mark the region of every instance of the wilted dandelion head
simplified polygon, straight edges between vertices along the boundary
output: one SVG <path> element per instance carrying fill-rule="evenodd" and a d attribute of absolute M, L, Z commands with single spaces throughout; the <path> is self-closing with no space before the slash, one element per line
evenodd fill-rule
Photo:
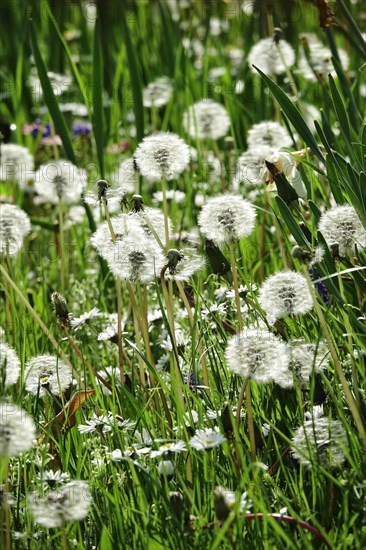
<path fill-rule="evenodd" d="M 72 373 L 71 368 L 56 356 L 46 354 L 37 356 L 30 359 L 25 366 L 25 387 L 27 391 L 35 395 L 46 396 L 50 392 L 55 395 L 63 393 L 70 385 L 72 381 Z"/>
<path fill-rule="evenodd" d="M 322 372 L 329 365 L 328 354 L 328 350 L 326 345 L 322 340 L 317 344 L 313 344 L 308 342 L 303 339 L 297 339 L 290 341 L 289 346 L 291 357 L 290 365 L 293 370 L 296 377 L 303 383 L 308 383 L 313 372 L 318 373 Z"/>
<path fill-rule="evenodd" d="M 255 150 L 256 147 L 261 146 L 266 146 L 272 149 L 272 152 L 282 147 L 291 147 L 292 141 L 286 129 L 277 122 L 273 121 L 263 121 L 253 125 L 248 131 L 247 140 L 248 148 Z M 266 153 L 270 155 L 270 152 Z"/>
<path fill-rule="evenodd" d="M 144 138 L 137 148 L 134 157 L 139 170 L 143 176 L 152 181 L 164 179 L 171 180 L 177 178 L 186 168 L 189 162 L 190 158 L 189 148 L 182 138 L 173 133 L 165 132 L 160 132 Z"/>
<path fill-rule="evenodd" d="M 143 91 L 143 103 L 144 107 L 159 107 L 163 106 L 167 104 L 172 94 L 173 90 L 171 80 L 167 77 L 161 77 L 148 84 L 146 88 Z"/>
<path fill-rule="evenodd" d="M 270 276 L 262 283 L 259 292 L 258 300 L 261 306 L 266 313 L 270 322 L 290 316 L 304 314 L 310 311 L 313 306 L 313 301 L 306 279 L 302 274 L 289 270 L 285 270 Z"/>
<path fill-rule="evenodd" d="M 125 236 L 119 239 L 108 249 L 108 253 L 104 256 L 108 264 L 111 271 L 117 278 L 129 281 L 140 281 L 145 283 L 151 281 L 156 277 L 158 277 L 166 261 L 163 253 L 156 241 L 152 239 L 142 235 L 138 238 L 130 236 Z"/>
<path fill-rule="evenodd" d="M 265 38 L 260 40 L 255 44 L 251 48 L 248 55 L 248 63 L 251 70 L 256 74 L 258 74 L 253 65 L 259 68 L 263 72 L 268 75 L 277 75 L 285 73 L 286 67 L 292 67 L 295 62 L 295 53 L 292 47 L 289 43 L 282 39 L 276 41 L 272 38 Z"/>
<path fill-rule="evenodd" d="M 178 281 L 186 281 L 196 272 L 202 269 L 205 265 L 205 259 L 192 248 L 186 248 L 182 249 L 172 249 L 168 250 L 167 254 L 166 269 L 164 274 L 165 278 Z"/>
<path fill-rule="evenodd" d="M 195 139 L 211 139 L 216 140 L 226 135 L 230 127 L 230 121 L 228 113 L 224 106 L 212 100 L 206 99 L 198 102 L 193 105 L 184 113 L 183 120 L 183 124 L 185 129 L 190 136 Z"/>
<path fill-rule="evenodd" d="M 44 202 L 48 202 L 52 204 L 72 204 L 79 201 L 83 190 L 86 184 L 86 177 L 83 171 L 67 160 L 57 160 L 41 165 L 35 174 L 35 181 L 34 186 L 35 190 L 41 197 Z"/>
<path fill-rule="evenodd" d="M 275 181 L 273 176 L 267 166 L 267 163 L 271 164 L 279 173 L 284 175 L 299 197 L 306 199 L 307 195 L 306 188 L 297 169 L 295 158 L 290 153 L 279 150 L 266 156 L 265 161 L 266 166 L 263 168 L 262 175 L 264 181 L 268 184 L 275 187 Z"/>
<path fill-rule="evenodd" d="M 4 386 L 6 388 L 16 383 L 18 380 L 20 373 L 21 366 L 20 361 L 14 349 L 4 342 L 0 342 L 0 387 Z"/>
<path fill-rule="evenodd" d="M 249 236 L 253 230 L 255 225 L 256 214 L 254 206 L 239 195 L 229 194 L 225 194 L 211 198 L 204 204 L 198 217 L 198 223 L 203 234 L 209 239 L 218 244 L 222 244 L 232 242 Z"/>
<path fill-rule="evenodd" d="M 14 404 L 9 402 L 2 402 L 0 405 L 0 456 L 3 457 L 9 456 L 10 457 L 18 456 L 20 453 L 28 451 L 33 445 L 36 434 L 35 426 L 32 418 L 23 410 L 19 408 Z"/>
<path fill-rule="evenodd" d="M 313 466 L 314 462 L 318 462 L 323 468 L 328 469 L 340 467 L 345 460 L 344 448 L 348 447 L 347 435 L 343 424 L 337 420 L 331 420 L 326 417 L 319 417 L 315 422 L 311 419 L 304 422 L 304 424 L 297 429 L 292 440 L 292 455 L 301 462 L 304 466 L 309 468 Z"/>
<path fill-rule="evenodd" d="M 42 496 L 33 494 L 29 500 L 29 505 L 33 515 L 35 523 L 42 525 L 47 528 L 62 527 L 68 522 L 84 520 L 88 515 L 92 499 L 87 482 L 84 481 L 74 480 L 63 485 L 56 490 Z"/>
<path fill-rule="evenodd" d="M 229 339 L 226 350 L 225 355 L 228 367 L 231 371 L 245 378 L 249 378 L 254 380 L 258 383 L 263 383 L 276 382 L 288 387 L 292 385 L 292 375 L 289 369 L 289 353 L 286 344 L 277 337 L 265 329 L 250 328 L 243 331 Z"/>
<path fill-rule="evenodd" d="M 324 237 L 329 247 L 338 245 L 339 253 L 340 256 L 352 256 L 355 252 L 355 244 L 360 248 L 366 248 L 366 230 L 362 224 L 354 208 L 348 205 L 344 205 L 335 207 L 322 214 L 320 219 L 318 228 Z"/>
<path fill-rule="evenodd" d="M 22 246 L 24 238 L 31 232 L 31 224 L 28 215 L 16 205 L 4 204 L 0 204 L 0 256 L 16 256 L 20 250 Z"/>
<path fill-rule="evenodd" d="M 27 148 L 19 145 L 8 143 L 10 144 L 1 144 L 0 149 L 0 181 L 16 181 L 20 183 L 24 182 L 31 174 L 34 168 L 34 160 L 33 156 Z"/>

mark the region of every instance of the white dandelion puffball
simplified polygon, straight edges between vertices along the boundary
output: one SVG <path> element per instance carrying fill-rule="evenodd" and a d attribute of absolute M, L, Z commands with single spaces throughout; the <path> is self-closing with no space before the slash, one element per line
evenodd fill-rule
<path fill-rule="evenodd" d="M 190 136 L 195 139 L 209 139 L 216 140 L 221 138 L 228 133 L 230 126 L 230 121 L 228 113 L 225 107 L 219 103 L 209 99 L 198 101 L 193 105 L 184 113 L 183 120 L 183 124 L 185 129 Z"/>
<path fill-rule="evenodd" d="M 319 223 L 318 228 L 324 237 L 329 247 L 337 244 L 339 248 L 339 256 L 352 256 L 355 252 L 355 244 L 360 248 L 366 248 L 366 230 L 360 220 L 354 208 L 348 205 L 341 205 L 333 208 L 322 214 Z"/>
<path fill-rule="evenodd" d="M 139 170 L 144 177 L 151 181 L 155 181 L 163 179 L 170 180 L 177 178 L 186 168 L 190 160 L 190 154 L 188 145 L 177 134 L 166 132 L 159 132 L 150 136 L 144 138 L 135 151 L 134 158 Z"/>
<path fill-rule="evenodd" d="M 248 149 L 254 149 L 259 146 L 265 146 L 269 147 L 274 151 L 281 147 L 292 147 L 292 140 L 285 128 L 275 121 L 263 121 L 253 125 L 248 131 L 247 139 Z"/>
<path fill-rule="evenodd" d="M 75 480 L 62 485 L 57 491 L 50 492 L 45 495 L 31 495 L 29 502 L 30 508 L 34 517 L 34 522 L 47 528 L 63 527 L 67 522 L 80 521 L 85 519 L 88 515 L 92 499 L 87 482 L 83 481 Z"/>
<path fill-rule="evenodd" d="M 329 364 L 328 349 L 325 343 L 321 341 L 317 344 L 309 343 L 303 339 L 296 339 L 289 342 L 289 347 L 291 358 L 290 365 L 294 372 L 301 382 L 308 383 L 313 372 L 319 373 L 325 370 Z"/>
<path fill-rule="evenodd" d="M 36 429 L 32 418 L 23 410 L 18 407 L 14 404 L 9 402 L 2 402 L 0 405 L 0 457 L 14 457 L 29 450 L 33 446 L 36 435 Z"/>
<path fill-rule="evenodd" d="M 6 388 L 16 383 L 19 377 L 21 368 L 21 364 L 19 359 L 14 349 L 4 342 L 0 342 L 0 387 L 4 383 Z"/>
<path fill-rule="evenodd" d="M 9 144 L 0 144 L 0 181 L 16 181 L 19 183 L 26 181 L 32 173 L 34 169 L 34 157 L 27 148 L 19 145 L 9 143 Z"/>
<path fill-rule="evenodd" d="M 26 363 L 24 376 L 25 380 L 25 387 L 27 391 L 35 395 L 46 396 L 50 392 L 55 395 L 59 395 L 65 391 L 70 385 L 72 381 L 72 372 L 69 366 L 56 356 L 52 355 L 39 355 L 31 359 Z"/>
<path fill-rule="evenodd" d="M 253 66 L 254 65 L 267 75 L 279 75 L 286 72 L 286 67 L 292 67 L 295 62 L 295 53 L 291 45 L 287 41 L 280 39 L 277 44 L 273 38 L 263 38 L 253 45 L 248 55 L 248 63 L 251 70 L 256 74 L 258 74 L 256 70 Z"/>
<path fill-rule="evenodd" d="M 292 385 L 292 374 L 289 368 L 290 355 L 286 343 L 282 342 L 279 338 L 267 330 L 256 328 L 249 328 L 234 336 L 229 339 L 226 350 L 225 355 L 228 367 L 231 371 L 245 378 L 249 378 L 254 380 L 258 383 L 263 383 L 276 382 L 288 387 Z"/>
<path fill-rule="evenodd" d="M 331 74 L 333 78 L 338 78 L 332 62 L 332 55 L 331 50 L 322 44 L 315 35 L 309 34 L 311 35 L 305 35 L 309 49 L 309 53 L 310 65 L 305 54 L 303 46 L 301 47 L 298 62 L 298 71 L 305 79 L 313 82 L 317 82 L 317 76 L 324 78 Z M 347 71 L 349 67 L 349 57 L 346 51 L 341 48 L 337 49 L 341 65 L 344 71 Z"/>
<path fill-rule="evenodd" d="M 250 235 L 255 226 L 256 212 L 252 204 L 245 200 L 240 195 L 228 194 L 223 194 L 209 199 L 203 206 L 198 217 L 198 224 L 202 233 L 209 239 L 218 244 L 228 243 L 242 239 Z"/>
<path fill-rule="evenodd" d="M 21 209 L 18 206 L 9 204 L 0 204 L 0 256 L 16 256 L 21 249 L 24 238 L 31 232 L 31 224 L 28 215 Z"/>
<path fill-rule="evenodd" d="M 35 174 L 35 179 L 34 186 L 35 190 L 40 196 L 44 202 L 48 202 L 52 204 L 73 204 L 80 200 L 82 192 L 86 185 L 87 179 L 85 173 L 70 162 L 66 160 L 57 160 L 41 165 Z"/>
<path fill-rule="evenodd" d="M 331 420 L 326 417 L 319 417 L 315 422 L 311 419 L 304 422 L 304 424 L 297 429 L 292 440 L 292 456 L 301 462 L 304 466 L 309 468 L 313 465 L 314 461 L 318 461 L 321 466 L 327 469 L 341 466 L 345 459 L 344 448 L 348 447 L 347 435 L 343 424 L 337 420 Z"/>
<path fill-rule="evenodd" d="M 266 157 L 272 153 L 273 151 L 272 147 L 268 146 L 255 146 L 241 154 L 237 162 L 235 175 L 233 181 L 233 190 L 238 191 L 241 183 L 243 182 L 246 186 L 254 186 L 263 183 L 263 170 L 265 166 L 264 162 Z"/>
<path fill-rule="evenodd" d="M 119 239 L 108 249 L 108 253 L 104 256 L 113 275 L 120 279 L 130 281 L 140 281 L 146 283 L 152 281 L 155 277 L 159 277 L 160 273 L 166 262 L 165 256 L 156 241 L 151 238 L 141 236 L 139 239 L 131 236 L 124 236 Z"/>
<path fill-rule="evenodd" d="M 161 77 L 148 84 L 146 88 L 143 91 L 143 103 L 144 107 L 161 107 L 167 104 L 169 101 L 173 91 L 171 80 L 167 77 Z"/>
<path fill-rule="evenodd" d="M 278 319 L 284 318 L 288 316 L 299 315 L 307 313 L 313 308 L 313 301 L 306 279 L 303 274 L 288 270 L 284 270 L 268 277 L 261 285 L 258 298 L 259 303 L 267 315 L 269 322 L 274 322 Z"/>

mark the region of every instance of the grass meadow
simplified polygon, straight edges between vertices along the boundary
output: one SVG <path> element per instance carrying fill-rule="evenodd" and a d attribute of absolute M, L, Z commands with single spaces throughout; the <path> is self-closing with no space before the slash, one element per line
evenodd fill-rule
<path fill-rule="evenodd" d="M 366 549 L 366 60 L 366 11 L 362 1 L 238 0 L 65 0 L 2 0 L 0 7 L 0 301 L 0 545 L 3 550 L 74 549 L 335 549 Z"/>

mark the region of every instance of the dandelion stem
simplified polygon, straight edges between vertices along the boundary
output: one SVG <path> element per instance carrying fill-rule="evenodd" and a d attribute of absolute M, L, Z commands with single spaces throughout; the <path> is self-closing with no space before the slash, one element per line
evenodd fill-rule
<path fill-rule="evenodd" d="M 334 364 L 335 369 L 342 386 L 344 392 L 345 398 L 351 413 L 360 437 L 364 449 L 366 449 L 366 432 L 358 408 L 356 401 L 355 401 L 343 371 L 330 333 L 321 308 L 316 296 L 316 294 L 308 273 L 306 266 L 302 266 L 304 275 L 305 275 L 309 289 L 313 297 L 314 307 L 318 317 L 323 335 L 326 341 Z"/>
<path fill-rule="evenodd" d="M 243 400 L 245 394 L 247 413 L 247 420 L 250 444 L 250 451 L 252 460 L 255 461 L 256 455 L 256 449 L 252 405 L 250 388 L 250 384 L 249 380 L 246 380 L 243 386 L 238 400 L 236 418 L 237 429 L 239 433 L 240 423 L 240 414 Z M 233 282 L 237 314 L 238 328 L 238 333 L 240 334 L 243 324 L 241 313 L 239 286 L 236 263 L 235 259 L 236 247 L 235 243 L 230 243 L 230 261 L 233 278 Z"/>
<path fill-rule="evenodd" d="M 58 209 L 58 219 L 59 225 L 58 229 L 59 243 L 60 267 L 61 266 L 60 274 L 61 288 L 62 292 L 64 292 L 65 286 L 66 262 L 65 264 L 64 236 L 64 214 L 61 202 Z"/>
<path fill-rule="evenodd" d="M 169 231 L 168 214 L 169 214 L 168 210 L 167 193 L 167 182 L 165 178 L 163 178 L 162 181 L 163 204 L 164 221 L 165 231 L 165 250 L 169 250 L 169 240 L 170 242 Z"/>

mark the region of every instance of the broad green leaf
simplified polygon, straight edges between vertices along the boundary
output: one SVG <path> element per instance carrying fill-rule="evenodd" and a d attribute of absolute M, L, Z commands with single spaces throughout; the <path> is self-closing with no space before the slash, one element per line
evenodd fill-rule
<path fill-rule="evenodd" d="M 294 104 L 283 90 L 264 73 L 259 68 L 254 65 L 254 67 L 258 72 L 271 91 L 277 101 L 290 121 L 301 137 L 314 152 L 316 154 L 320 161 L 324 162 L 324 158 L 313 135 L 302 116 Z"/>
<path fill-rule="evenodd" d="M 47 74 L 47 70 L 39 49 L 33 22 L 30 24 L 30 33 L 32 50 L 43 92 L 45 101 L 54 124 L 56 132 L 58 133 L 62 141 L 66 156 L 73 164 L 76 164 L 76 160 L 69 132 L 62 114 L 59 108 L 57 100 L 53 91 L 51 83 Z"/>
<path fill-rule="evenodd" d="M 99 547 L 104 550 L 114 550 L 114 545 L 108 530 L 104 524 L 102 531 L 102 533 L 100 539 L 100 543 Z"/>

